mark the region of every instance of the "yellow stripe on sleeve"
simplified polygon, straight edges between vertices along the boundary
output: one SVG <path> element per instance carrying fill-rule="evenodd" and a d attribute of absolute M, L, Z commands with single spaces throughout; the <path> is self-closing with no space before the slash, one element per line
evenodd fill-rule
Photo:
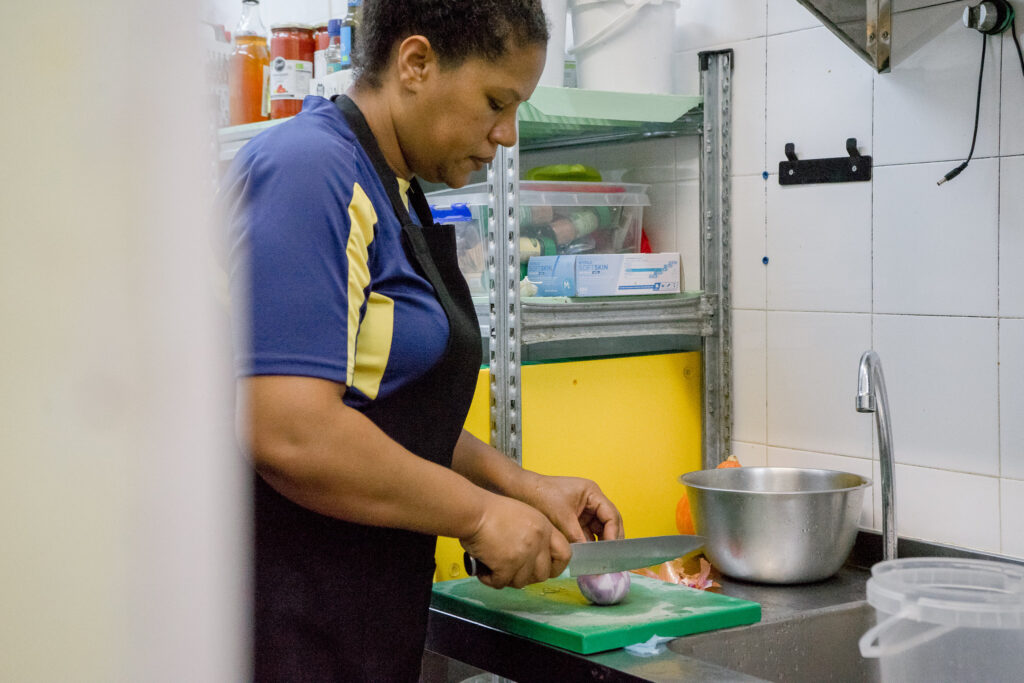
<path fill-rule="evenodd" d="M 377 222 L 377 216 L 370 200 L 359 184 L 355 183 L 353 187 L 353 196 L 348 208 L 348 213 L 350 220 L 350 233 L 346 248 L 346 254 L 348 262 L 348 312 L 346 384 L 352 387 L 355 375 L 357 343 L 360 325 L 360 311 L 365 300 L 364 292 L 370 282 L 370 276 L 368 264 L 368 248 L 374 237 L 374 227 Z"/>
<path fill-rule="evenodd" d="M 352 385 L 372 400 L 377 398 L 390 353 L 393 336 L 394 314 L 394 300 L 377 292 L 371 292 L 367 304 L 367 310 L 360 328 L 357 343 L 357 362 Z"/>

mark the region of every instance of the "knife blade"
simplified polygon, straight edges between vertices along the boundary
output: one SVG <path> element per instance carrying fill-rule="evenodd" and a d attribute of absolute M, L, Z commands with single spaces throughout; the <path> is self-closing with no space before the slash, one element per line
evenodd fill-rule
<path fill-rule="evenodd" d="M 568 565 L 570 576 L 610 573 L 651 566 L 683 556 L 703 546 L 704 538 L 700 536 L 680 535 L 663 536 L 618 540 L 595 541 L 569 544 L 573 554 Z M 492 571 L 486 564 L 464 552 L 464 566 L 469 576 L 488 574 Z"/>

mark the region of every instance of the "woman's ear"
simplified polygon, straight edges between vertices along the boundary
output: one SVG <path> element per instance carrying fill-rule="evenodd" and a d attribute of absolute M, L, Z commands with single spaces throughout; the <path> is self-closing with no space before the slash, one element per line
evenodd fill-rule
<path fill-rule="evenodd" d="M 421 35 L 414 35 L 407 38 L 397 47 L 396 66 L 400 81 L 404 87 L 417 92 L 422 85 L 433 73 L 437 67 L 437 58 L 428 39 Z"/>

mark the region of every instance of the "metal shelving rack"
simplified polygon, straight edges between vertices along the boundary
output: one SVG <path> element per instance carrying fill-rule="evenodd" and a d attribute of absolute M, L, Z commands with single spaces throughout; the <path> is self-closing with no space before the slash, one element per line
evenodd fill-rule
<path fill-rule="evenodd" d="M 603 345 L 612 352 L 628 349 L 642 352 L 670 337 L 675 348 L 703 351 L 703 465 L 712 468 L 729 455 L 731 436 L 730 214 L 730 119 L 732 50 L 700 53 L 701 93 L 699 97 L 621 94 L 557 88 L 538 88 L 531 100 L 520 107 L 518 146 L 499 149 L 487 172 L 488 210 L 488 270 L 490 287 L 485 318 L 490 322 L 489 336 L 491 444 L 510 457 L 521 463 L 521 366 L 526 352 L 533 352 L 533 359 L 574 355 L 566 352 L 586 342 L 591 349 Z M 519 151 L 599 144 L 680 136 L 701 137 L 701 292 L 623 300 L 520 299 L 519 286 Z M 271 121 L 222 129 L 219 133 L 220 161 L 229 161 L 252 136 L 282 121 Z"/>
<path fill-rule="evenodd" d="M 521 387 L 520 370 L 525 348 L 535 345 L 597 339 L 639 339 L 670 335 L 690 336 L 702 352 L 704 380 L 703 395 L 703 466 L 712 468 L 729 455 L 731 436 L 731 337 L 729 274 L 730 250 L 730 145 L 732 50 L 700 53 L 701 98 L 691 98 L 693 106 L 672 121 L 652 121 L 622 118 L 595 119 L 593 108 L 615 103 L 607 97 L 585 91 L 541 89 L 522 108 L 519 125 L 520 141 L 515 148 L 500 148 L 487 176 L 489 205 L 488 236 L 491 443 L 509 457 L 521 462 Z M 519 151 L 678 136 L 698 134 L 701 138 L 701 292 L 672 297 L 622 301 L 549 301 L 520 298 L 518 242 L 519 232 L 518 181 Z M 587 116 L 546 115 L 532 104 L 539 93 L 547 102 L 563 97 L 562 108 L 576 109 Z M 642 110 L 670 98 L 650 95 L 625 96 Z"/>

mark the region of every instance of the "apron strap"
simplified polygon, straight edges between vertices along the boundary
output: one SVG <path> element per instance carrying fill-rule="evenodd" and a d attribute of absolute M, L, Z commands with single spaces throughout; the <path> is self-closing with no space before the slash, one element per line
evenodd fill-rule
<path fill-rule="evenodd" d="M 438 269 L 422 229 L 413 223 L 399 192 L 397 179 L 384 157 L 377 142 L 362 113 L 351 99 L 345 95 L 337 95 L 332 99 L 343 115 L 370 159 L 387 193 L 393 209 L 402 226 L 408 247 L 427 280 L 434 289 L 440 303 L 450 322 L 458 309 L 441 273 Z M 422 226 L 435 226 L 434 221 L 424 194 L 415 176 L 410 183 L 410 203 L 420 219 Z"/>
<path fill-rule="evenodd" d="M 398 181 L 393 171 L 387 162 L 364 116 L 357 106 L 346 94 L 333 96 L 333 100 L 347 121 L 370 160 L 385 189 L 395 214 L 403 225 L 410 222 L 408 211 L 399 191 Z M 419 196 L 420 200 L 411 202 L 423 227 L 433 225 L 432 215 L 416 179 L 414 177 L 410 184 L 411 189 L 415 188 L 411 198 Z"/>

